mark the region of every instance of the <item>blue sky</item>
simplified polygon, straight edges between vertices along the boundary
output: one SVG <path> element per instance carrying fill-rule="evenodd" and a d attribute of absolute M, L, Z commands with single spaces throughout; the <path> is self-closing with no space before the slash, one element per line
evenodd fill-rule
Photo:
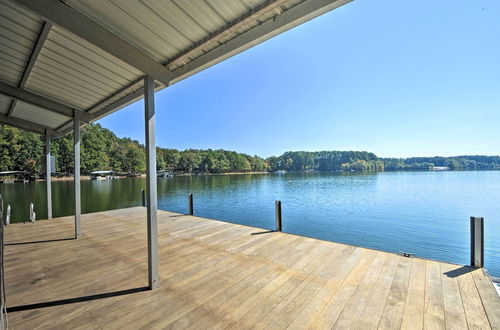
<path fill-rule="evenodd" d="M 227 149 L 263 156 L 277 155 L 289 150 L 367 150 L 384 157 L 395 157 L 476 154 L 500 155 L 500 0 L 455 1 L 445 0 L 408 1 L 394 0 L 356 0 L 351 3 L 289 31 L 157 93 L 157 146 L 180 149 L 195 148 Z M 99 121 L 118 135 L 144 141 L 143 101 L 139 101 Z"/>

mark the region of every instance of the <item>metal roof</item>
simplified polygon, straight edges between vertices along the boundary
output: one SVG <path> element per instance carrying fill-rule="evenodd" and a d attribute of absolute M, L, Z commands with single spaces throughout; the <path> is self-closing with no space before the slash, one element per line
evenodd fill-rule
<path fill-rule="evenodd" d="M 306 21 L 351 1 L 343 0 L 122 0 L 97 1 L 66 0 L 0 0 L 0 122 L 30 130 L 42 134 L 61 135 L 71 131 L 74 112 L 78 111 L 84 124 L 94 121 L 143 97 L 143 79 L 146 75 L 155 78 L 157 90 L 167 87 L 187 77 Z"/>

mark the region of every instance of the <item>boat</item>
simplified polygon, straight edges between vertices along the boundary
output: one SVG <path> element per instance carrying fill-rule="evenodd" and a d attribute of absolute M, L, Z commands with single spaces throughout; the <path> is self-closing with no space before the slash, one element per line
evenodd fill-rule
<path fill-rule="evenodd" d="M 448 166 L 432 166 L 431 170 L 436 171 L 446 171 L 450 169 Z"/>
<path fill-rule="evenodd" d="M 173 174 L 170 172 L 166 170 L 161 170 L 157 171 L 157 177 L 168 178 L 173 177 Z"/>
<path fill-rule="evenodd" d="M 118 177 L 114 176 L 114 172 L 112 171 L 93 171 L 95 172 L 91 172 L 90 175 L 92 180 L 109 180 L 117 178 Z"/>
<path fill-rule="evenodd" d="M 0 172 L 0 183 L 26 183 L 30 182 L 31 173 L 26 171 L 3 171 L 5 172 Z"/>

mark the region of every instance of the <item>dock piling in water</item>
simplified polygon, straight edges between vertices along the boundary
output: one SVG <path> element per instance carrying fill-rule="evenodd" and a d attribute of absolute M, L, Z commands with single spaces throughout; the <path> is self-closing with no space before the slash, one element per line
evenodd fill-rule
<path fill-rule="evenodd" d="M 190 193 L 188 195 L 188 214 L 190 215 L 194 215 L 193 199 L 193 195 L 194 194 Z"/>
<path fill-rule="evenodd" d="M 11 216 L 11 207 L 12 206 L 8 205 L 6 210 L 5 225 L 9 225 L 10 224 Z"/>
<path fill-rule="evenodd" d="M 34 206 L 33 203 L 30 203 L 30 220 L 31 222 L 35 222 L 36 220 L 36 215 L 34 210 Z"/>
<path fill-rule="evenodd" d="M 470 217 L 470 232 L 471 242 L 470 240 L 471 246 L 471 266 L 476 268 L 480 268 L 484 267 L 484 217 Z"/>
<path fill-rule="evenodd" d="M 142 206 L 146 207 L 144 206 L 146 206 L 146 202 L 145 189 L 141 189 L 142 202 Z"/>
<path fill-rule="evenodd" d="M 276 231 L 282 232 L 282 216 L 281 201 L 277 200 L 275 202 L 275 213 Z"/>

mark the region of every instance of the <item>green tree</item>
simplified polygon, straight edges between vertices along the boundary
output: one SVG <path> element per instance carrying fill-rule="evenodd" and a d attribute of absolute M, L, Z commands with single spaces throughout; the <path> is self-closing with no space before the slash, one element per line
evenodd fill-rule
<path fill-rule="evenodd" d="M 135 143 L 130 142 L 125 145 L 125 157 L 123 161 L 123 169 L 129 174 L 135 174 L 144 173 L 146 169 L 145 158 L 145 154 L 144 150 Z"/>
<path fill-rule="evenodd" d="M 199 153 L 194 150 L 187 150 L 183 152 L 182 152 L 178 163 L 179 167 L 180 170 L 188 173 L 192 173 L 194 170 L 198 168 L 201 163 L 201 157 Z"/>

